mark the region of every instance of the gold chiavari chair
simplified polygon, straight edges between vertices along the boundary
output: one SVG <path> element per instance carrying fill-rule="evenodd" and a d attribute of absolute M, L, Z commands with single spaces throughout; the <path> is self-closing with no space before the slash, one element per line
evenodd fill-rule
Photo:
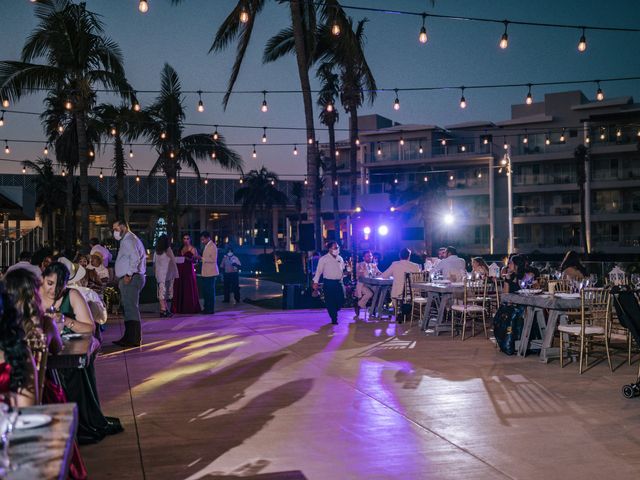
<path fill-rule="evenodd" d="M 487 315 L 487 288 L 488 280 L 486 278 L 478 280 L 472 280 L 466 279 L 464 285 L 464 290 L 463 303 L 450 305 L 452 322 L 451 326 L 452 338 L 455 336 L 456 328 L 456 321 L 460 322 L 457 326 L 461 326 L 461 338 L 464 342 L 467 323 L 467 319 L 471 321 L 472 332 L 472 336 L 475 336 L 475 325 L 478 320 L 482 320 L 485 336 L 488 338 L 486 319 Z"/>
<path fill-rule="evenodd" d="M 423 296 L 423 292 L 420 288 L 415 286 L 416 284 L 426 282 L 429 274 L 425 270 L 420 272 L 413 272 L 409 274 L 412 288 L 412 306 L 410 318 L 410 329 L 411 327 L 417 311 L 418 317 L 418 325 L 421 324 L 426 313 L 427 298 Z"/>
<path fill-rule="evenodd" d="M 29 336 L 27 343 L 35 363 L 37 382 L 37 395 L 36 400 L 38 404 L 42 404 L 43 393 L 48 355 L 48 347 L 45 335 L 41 333 Z"/>
<path fill-rule="evenodd" d="M 568 352 L 579 350 L 579 372 L 581 375 L 588 364 L 588 355 L 597 344 L 599 339 L 604 345 L 609 366 L 612 371 L 607 331 L 610 319 L 611 305 L 610 291 L 606 288 L 583 288 L 580 293 L 581 297 L 580 323 L 561 325 L 557 327 L 560 334 L 560 366 L 564 368 L 565 343 Z"/>

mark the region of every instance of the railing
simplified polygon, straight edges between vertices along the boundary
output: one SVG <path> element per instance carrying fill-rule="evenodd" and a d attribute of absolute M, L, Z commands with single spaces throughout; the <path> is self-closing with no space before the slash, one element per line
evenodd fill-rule
<path fill-rule="evenodd" d="M 534 206 L 528 206 L 514 206 L 514 216 L 522 217 L 531 216 L 554 216 L 577 215 L 579 214 L 579 205 L 551 206 L 542 207 Z"/>
<path fill-rule="evenodd" d="M 557 174 L 518 174 L 517 171 L 514 175 L 514 186 L 548 184 L 576 184 L 576 178 L 575 173 Z"/>
<path fill-rule="evenodd" d="M 4 238 L 0 244 L 0 266 L 3 270 L 17 262 L 19 256 L 22 251 L 28 251 L 33 252 L 41 248 L 43 241 L 43 229 L 40 227 L 36 227 L 18 239 Z"/>

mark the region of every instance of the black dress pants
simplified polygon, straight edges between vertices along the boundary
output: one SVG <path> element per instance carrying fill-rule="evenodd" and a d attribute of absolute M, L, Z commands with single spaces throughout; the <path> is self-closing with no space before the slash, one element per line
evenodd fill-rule
<path fill-rule="evenodd" d="M 236 302 L 240 302 L 239 276 L 239 272 L 223 272 L 224 284 L 224 302 L 230 302 L 230 294 L 233 293 Z"/>
<path fill-rule="evenodd" d="M 325 279 L 323 284 L 325 305 L 333 324 L 337 323 L 337 314 L 344 302 L 344 294 L 343 285 L 341 280 L 331 280 Z"/>

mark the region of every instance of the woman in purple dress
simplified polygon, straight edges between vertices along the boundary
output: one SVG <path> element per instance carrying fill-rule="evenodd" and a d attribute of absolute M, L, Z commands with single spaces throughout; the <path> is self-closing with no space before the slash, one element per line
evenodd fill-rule
<path fill-rule="evenodd" d="M 191 243 L 190 235 L 186 234 L 182 237 L 183 245 L 180 251 L 180 257 L 184 257 L 184 262 L 177 264 L 179 276 L 174 282 L 174 293 L 171 311 L 174 313 L 191 314 L 200 313 L 201 309 L 194 265 L 200 258 L 196 249 Z"/>

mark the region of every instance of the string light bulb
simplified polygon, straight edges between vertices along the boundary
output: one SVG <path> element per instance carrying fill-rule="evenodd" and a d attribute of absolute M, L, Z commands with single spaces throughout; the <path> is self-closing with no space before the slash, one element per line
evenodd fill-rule
<path fill-rule="evenodd" d="M 528 144 L 528 134 L 524 133 L 526 134 L 524 135 L 522 140 L 523 144 Z"/>
<path fill-rule="evenodd" d="M 134 151 L 133 153 L 132 145 L 130 145 L 129 156 L 129 158 L 133 158 L 134 156 Z"/>
<path fill-rule="evenodd" d="M 425 24 L 426 16 L 427 16 L 424 12 L 422 15 L 422 25 L 419 33 L 419 37 L 418 38 L 420 43 L 425 44 L 427 43 L 428 39 L 428 37 Z"/>
<path fill-rule="evenodd" d="M 586 28 L 582 27 L 582 34 L 579 40 L 577 48 L 579 52 L 583 52 L 587 50 L 587 45 L 585 33 L 585 29 Z"/>
<path fill-rule="evenodd" d="M 176 158 L 175 157 L 175 153 L 172 151 L 170 151 L 169 156 L 172 159 Z"/>
<path fill-rule="evenodd" d="M 442 146 L 446 146 L 446 139 L 444 138 L 441 139 L 441 144 Z"/>
<path fill-rule="evenodd" d="M 423 180 L 424 182 L 428 182 L 428 176 L 424 176 Z"/>
<path fill-rule="evenodd" d="M 48 148 L 48 144 L 45 144 L 45 146 L 43 150 L 43 154 L 45 155 L 48 155 L 49 151 Z"/>
<path fill-rule="evenodd" d="M 466 152 L 466 147 L 467 146 L 463 145 L 461 147 L 461 152 Z"/>
<path fill-rule="evenodd" d="M 294 145 L 293 154 L 295 156 L 299 155 L 298 154 L 298 152 L 297 145 Z"/>
<path fill-rule="evenodd" d="M 369 178 L 368 175 L 365 179 L 365 184 L 368 185 L 370 181 L 369 182 Z"/>
<path fill-rule="evenodd" d="M 377 155 L 382 155 L 382 150 L 380 144 L 378 144 L 377 153 Z"/>
<path fill-rule="evenodd" d="M 4 126 L 4 110 L 3 110 L 0 115 L 0 127 Z"/>
<path fill-rule="evenodd" d="M 241 184 L 243 184 L 243 179 L 244 178 L 240 177 L 239 182 Z"/>
<path fill-rule="evenodd" d="M 605 140 L 606 136 L 605 135 L 605 129 L 603 128 L 601 128 L 600 133 L 600 140 Z"/>
<path fill-rule="evenodd" d="M 506 140 L 506 138 L 504 139 L 503 148 L 504 150 L 508 150 L 508 144 Z"/>
<path fill-rule="evenodd" d="M 313 137 L 309 137 L 308 140 L 308 144 L 311 145 L 314 143 Z"/>
<path fill-rule="evenodd" d="M 9 108 L 10 104 L 9 100 L 6 98 L 5 97 L 2 101 L 2 107 L 7 108 Z"/>
<path fill-rule="evenodd" d="M 11 152 L 10 148 L 8 144 L 7 140 L 5 140 L 5 148 L 4 150 L 5 154 L 9 155 Z"/>
<path fill-rule="evenodd" d="M 335 186 L 338 186 L 339 185 L 339 181 L 336 179 L 337 180 L 333 180 L 335 181 L 333 182 Z"/>
<path fill-rule="evenodd" d="M 394 105 L 393 106 L 394 110 L 398 111 L 400 108 L 400 102 L 398 96 L 398 89 L 394 89 L 395 95 Z"/>
<path fill-rule="evenodd" d="M 255 147 L 255 145 L 253 145 L 252 157 L 255 158 L 257 158 L 257 153 Z"/>
<path fill-rule="evenodd" d="M 616 137 L 619 138 L 623 135 L 622 134 L 621 129 L 617 129 L 616 133 Z"/>
<path fill-rule="evenodd" d="M 70 99 L 66 100 L 65 105 L 64 105 L 66 110 L 72 110 L 73 106 L 73 105 Z"/>
<path fill-rule="evenodd" d="M 270 183 L 271 183 L 272 186 L 276 185 L 275 184 L 275 180 L 272 179 Z"/>
<path fill-rule="evenodd" d="M 138 6 L 139 12 L 143 13 L 147 13 L 149 8 L 148 1 L 146 0 L 140 0 Z"/>
<path fill-rule="evenodd" d="M 166 140 L 166 132 L 164 131 L 163 130 L 160 134 L 160 139 L 164 140 L 165 138 Z"/>
<path fill-rule="evenodd" d="M 138 184 L 140 181 L 140 179 L 139 172 L 140 171 L 136 170 L 136 175 L 135 180 Z"/>
<path fill-rule="evenodd" d="M 477 176 L 478 179 L 481 179 L 482 177 L 482 172 L 480 171 L 478 171 Z"/>
<path fill-rule="evenodd" d="M 452 181 L 453 181 L 455 177 L 454 176 L 452 173 L 449 177 L 449 180 Z"/>
<path fill-rule="evenodd" d="M 264 114 L 265 113 L 268 111 L 268 106 L 266 98 L 267 91 L 263 91 L 263 101 L 261 106 L 261 110 Z"/>
<path fill-rule="evenodd" d="M 550 138 L 549 135 L 546 135 L 545 138 L 545 145 L 547 145 L 547 146 L 551 144 Z"/>
<path fill-rule="evenodd" d="M 89 155 L 89 157 L 94 157 L 95 153 L 94 153 L 93 149 L 90 149 L 88 153 Z"/>
<path fill-rule="evenodd" d="M 586 144 L 589 144 L 590 142 L 590 137 L 588 136 L 586 136 L 585 141 Z"/>
<path fill-rule="evenodd" d="M 398 184 L 398 179 L 396 176 L 394 179 L 394 184 Z"/>
<path fill-rule="evenodd" d="M 216 141 L 219 139 L 219 134 L 217 129 L 217 125 L 216 124 L 215 129 L 213 135 L 213 140 Z"/>
<path fill-rule="evenodd" d="M 117 129 L 114 127 L 112 127 L 110 131 L 111 135 L 114 136 L 117 134 Z"/>
<path fill-rule="evenodd" d="M 460 104 L 460 108 L 464 109 L 467 107 L 467 103 L 464 94 L 465 87 L 461 87 L 461 93 Z"/>
<path fill-rule="evenodd" d="M 326 111 L 329 113 L 333 112 L 334 110 L 333 102 L 331 100 L 327 103 L 326 107 Z"/>
<path fill-rule="evenodd" d="M 170 183 L 173 184 L 175 184 L 175 177 L 171 177 L 170 179 Z"/>
<path fill-rule="evenodd" d="M 66 171 L 63 169 L 61 172 L 61 176 L 64 177 L 66 176 Z"/>
<path fill-rule="evenodd" d="M 217 156 L 216 152 L 214 151 L 216 150 L 212 151 L 211 156 L 211 158 L 215 160 Z"/>
<path fill-rule="evenodd" d="M 100 169 L 99 178 L 101 181 L 104 178 L 103 171 L 104 170 Z"/>
<path fill-rule="evenodd" d="M 335 156 L 338 157 L 339 157 L 340 153 L 338 149 L 336 149 L 335 152 Z"/>
<path fill-rule="evenodd" d="M 499 42 L 499 46 L 502 50 L 507 49 L 508 45 L 508 32 L 507 34 L 508 26 L 509 22 L 506 20 L 504 21 L 505 29 L 505 30 Z"/>
<path fill-rule="evenodd" d="M 525 102 L 527 105 L 531 105 L 533 103 L 533 99 L 531 91 L 531 84 L 529 84 L 528 87 L 528 92 L 526 97 Z"/>
<path fill-rule="evenodd" d="M 267 141 L 266 131 L 266 127 L 263 127 L 263 133 L 262 140 L 261 138 L 262 143 L 266 143 Z"/>
<path fill-rule="evenodd" d="M 308 181 L 306 176 L 305 175 L 304 182 L 303 181 L 304 185 L 308 185 Z"/>
<path fill-rule="evenodd" d="M 199 90 L 197 93 L 198 93 L 199 99 L 197 106 L 197 111 L 201 113 L 204 112 L 205 108 L 204 109 L 204 104 L 201 97 L 202 93 L 203 92 Z"/>
<path fill-rule="evenodd" d="M 401 134 L 399 142 L 401 146 L 404 146 L 405 142 L 404 138 Z"/>
<path fill-rule="evenodd" d="M 57 129 L 59 133 L 63 133 L 64 131 L 64 127 L 61 123 L 59 126 L 58 124 L 58 129 Z"/>
<path fill-rule="evenodd" d="M 332 26 L 331 31 L 334 36 L 338 36 L 341 34 L 341 30 L 340 26 L 337 21 L 334 21 L 333 25 Z"/>
<path fill-rule="evenodd" d="M 355 143 L 358 147 L 360 144 L 360 140 L 358 136 L 356 136 Z"/>
<path fill-rule="evenodd" d="M 240 22 L 244 24 L 248 23 L 249 19 L 249 14 L 244 6 L 243 6 L 240 12 L 239 17 Z"/>
<path fill-rule="evenodd" d="M 565 129 L 563 126 L 562 130 L 561 135 L 559 139 L 561 143 L 564 143 L 565 141 Z"/>
<path fill-rule="evenodd" d="M 135 112 L 139 112 L 141 109 L 141 107 L 139 102 L 136 98 L 133 102 L 132 108 Z M 135 95 L 135 92 L 134 93 Z"/>
<path fill-rule="evenodd" d="M 205 185 L 209 184 L 208 183 L 208 179 L 209 178 L 205 177 L 204 182 Z"/>
<path fill-rule="evenodd" d="M 600 81 L 595 82 L 597 83 L 596 99 L 597 101 L 601 101 L 604 100 L 604 94 L 600 86 Z"/>
<path fill-rule="evenodd" d="M 26 174 L 26 168 L 24 165 L 22 168 L 22 173 L 25 174 Z"/>
<path fill-rule="evenodd" d="M 422 146 L 420 143 L 418 150 L 419 154 L 423 154 L 424 151 Z"/>

